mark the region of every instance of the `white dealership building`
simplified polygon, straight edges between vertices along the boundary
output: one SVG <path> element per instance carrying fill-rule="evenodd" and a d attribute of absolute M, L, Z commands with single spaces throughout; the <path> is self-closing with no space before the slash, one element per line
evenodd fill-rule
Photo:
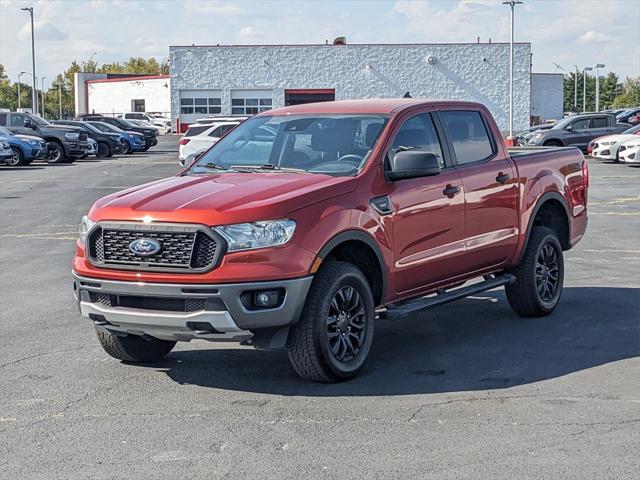
<path fill-rule="evenodd" d="M 198 119 L 211 115 L 245 115 L 283 106 L 314 101 L 371 98 L 400 97 L 408 93 L 413 97 L 456 99 L 478 101 L 489 107 L 503 132 L 508 128 L 509 110 L 509 43 L 459 43 L 455 44 L 363 44 L 170 46 L 170 76 L 136 76 L 76 73 L 76 113 L 99 113 L 111 115 L 127 111 L 170 112 L 173 125 L 184 131 L 188 125 Z M 516 43 L 514 47 L 514 129 L 525 129 L 532 123 L 562 118 L 563 78 L 562 74 L 537 74 L 531 72 L 531 43 Z"/>
<path fill-rule="evenodd" d="M 312 101 L 389 97 L 401 97 L 408 92 L 413 97 L 443 98 L 479 101 L 490 109 L 502 130 L 508 129 L 509 107 L 509 43 L 463 43 L 457 44 L 362 44 L 186 46 L 170 46 L 171 84 L 171 108 L 173 124 L 186 125 L 204 116 L 217 114 L 230 115 L 252 114 L 272 108 Z M 562 76 L 551 78 L 552 82 L 538 82 L 531 72 L 531 43 L 516 43 L 514 47 L 514 129 L 523 129 L 529 127 L 532 115 L 544 119 L 562 117 Z M 539 84 L 554 93 L 533 93 L 532 87 Z M 540 99 L 542 104 L 532 104 Z"/>

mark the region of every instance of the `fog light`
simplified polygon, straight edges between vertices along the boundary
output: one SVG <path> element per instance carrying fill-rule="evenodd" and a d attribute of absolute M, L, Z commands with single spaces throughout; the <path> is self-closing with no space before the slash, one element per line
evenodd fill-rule
<path fill-rule="evenodd" d="M 276 290 L 267 291 L 255 292 L 253 298 L 253 303 L 255 307 L 262 308 L 267 308 L 276 306 L 278 304 L 279 298 L 278 292 Z"/>

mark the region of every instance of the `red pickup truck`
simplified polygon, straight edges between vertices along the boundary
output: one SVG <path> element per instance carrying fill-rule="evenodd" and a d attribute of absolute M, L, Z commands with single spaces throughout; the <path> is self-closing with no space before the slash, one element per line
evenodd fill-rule
<path fill-rule="evenodd" d="M 346 379 L 360 371 L 370 350 L 377 318 L 396 318 L 503 285 L 510 305 L 521 316 L 549 315 L 559 303 L 564 277 L 563 252 L 576 244 L 586 232 L 587 219 L 588 166 L 577 148 L 538 148 L 507 150 L 487 108 L 472 102 L 387 99 L 319 103 L 288 107 L 255 115 L 222 138 L 189 168 L 176 176 L 119 192 L 98 200 L 83 219 L 72 267 L 75 295 L 81 314 L 93 321 L 100 342 L 108 354 L 127 362 L 154 361 L 168 354 L 178 340 L 238 341 L 260 348 L 287 348 L 294 370 L 307 380 L 330 382 Z"/>

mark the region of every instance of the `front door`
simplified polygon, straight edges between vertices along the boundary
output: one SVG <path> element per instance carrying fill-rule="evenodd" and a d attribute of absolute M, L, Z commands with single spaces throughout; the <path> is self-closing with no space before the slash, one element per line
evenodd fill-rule
<path fill-rule="evenodd" d="M 459 258 L 465 253 L 464 236 L 464 195 L 462 182 L 457 171 L 445 163 L 441 141 L 436 131 L 431 113 L 422 113 L 406 120 L 396 133 L 388 154 L 391 157 L 401 149 L 414 149 L 434 153 L 441 161 L 441 174 L 433 176 L 395 181 L 393 189 L 389 195 L 393 209 L 392 219 L 394 248 L 394 270 L 396 293 L 401 295 L 410 294 L 421 289 L 426 285 L 433 284 L 461 273 L 463 265 Z"/>
<path fill-rule="evenodd" d="M 444 128 L 448 132 L 457 166 L 465 192 L 465 206 L 466 216 L 465 239 L 466 253 L 464 262 L 469 272 L 505 263 L 512 256 L 516 248 L 519 229 L 518 206 L 518 189 L 515 169 L 509 155 L 499 151 L 489 132 L 486 121 L 480 111 L 453 110 L 440 112 Z"/>

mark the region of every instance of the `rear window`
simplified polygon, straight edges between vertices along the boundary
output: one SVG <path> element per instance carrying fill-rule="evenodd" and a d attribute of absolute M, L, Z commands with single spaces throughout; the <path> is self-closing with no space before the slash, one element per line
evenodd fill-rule
<path fill-rule="evenodd" d="M 189 137 L 197 135 L 203 132 L 211 127 L 210 125 L 193 125 L 195 126 L 190 126 L 187 131 L 184 135 L 184 137 Z"/>
<path fill-rule="evenodd" d="M 442 114 L 446 128 L 452 141 L 457 161 L 459 165 L 469 164 L 489 159 L 495 153 L 494 148 L 481 115 L 478 111 L 444 111 Z"/>

